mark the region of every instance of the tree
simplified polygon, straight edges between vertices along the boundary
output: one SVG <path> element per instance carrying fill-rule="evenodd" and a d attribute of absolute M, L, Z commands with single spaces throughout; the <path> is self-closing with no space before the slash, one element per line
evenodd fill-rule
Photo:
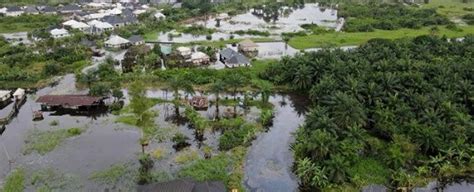
<path fill-rule="evenodd" d="M 216 119 L 219 119 L 219 110 L 220 94 L 226 90 L 225 85 L 223 81 L 215 81 L 211 86 L 210 91 L 215 94 L 216 100 Z"/>
<path fill-rule="evenodd" d="M 94 96 L 108 96 L 110 94 L 110 90 L 109 85 L 108 85 L 104 83 L 97 83 L 92 86 L 89 91 L 89 95 Z"/>

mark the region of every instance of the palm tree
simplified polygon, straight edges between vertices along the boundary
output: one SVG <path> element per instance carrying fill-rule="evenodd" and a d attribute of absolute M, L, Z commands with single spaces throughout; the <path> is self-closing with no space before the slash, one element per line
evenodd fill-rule
<path fill-rule="evenodd" d="M 226 90 L 225 86 L 226 86 L 224 82 L 222 81 L 215 81 L 211 86 L 210 91 L 215 94 L 216 100 L 216 114 L 215 118 L 218 119 L 219 119 L 219 109 L 220 93 L 225 91 Z"/>
<path fill-rule="evenodd" d="M 313 82 L 313 73 L 311 67 L 310 67 L 306 65 L 300 65 L 297 70 L 293 79 L 293 83 L 296 87 L 297 89 L 301 90 L 305 90 L 311 86 Z"/>
<path fill-rule="evenodd" d="M 173 91 L 174 95 L 175 113 L 178 118 L 180 114 L 179 111 L 179 103 L 180 95 L 179 91 L 182 90 L 186 93 L 189 93 L 193 94 L 194 92 L 193 87 L 190 81 L 183 77 L 183 75 L 179 74 L 174 76 L 169 80 L 169 88 Z"/>
<path fill-rule="evenodd" d="M 235 101 L 237 100 L 236 98 L 237 90 L 238 88 L 243 86 L 245 84 L 246 80 L 240 73 L 236 73 L 234 72 L 227 75 L 225 80 L 225 84 L 232 92 Z"/>

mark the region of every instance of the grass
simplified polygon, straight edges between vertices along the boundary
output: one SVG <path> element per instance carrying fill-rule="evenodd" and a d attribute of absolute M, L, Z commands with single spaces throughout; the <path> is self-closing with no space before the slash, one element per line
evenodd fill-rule
<path fill-rule="evenodd" d="M 367 185 L 374 184 L 387 184 L 390 173 L 387 167 L 386 167 L 380 162 L 376 160 L 372 159 L 366 159 L 368 158 L 364 159 L 361 159 L 353 166 L 349 169 L 349 173 L 353 179 L 354 183 L 359 187 L 363 187 Z"/>
<path fill-rule="evenodd" d="M 13 171 L 12 171 L 8 177 L 6 178 L 5 183 L 2 190 L 0 190 L 0 191 L 7 192 L 20 192 L 24 190 L 25 184 L 25 172 L 21 169 L 17 169 Z"/>
<path fill-rule="evenodd" d="M 15 17 L 4 17 L 0 18 L 0 33 L 4 33 L 23 32 L 25 31 L 28 32 L 32 31 L 36 29 L 48 27 L 48 26 L 57 24 L 61 21 L 60 17 L 56 15 L 21 15 L 23 16 Z"/>
<path fill-rule="evenodd" d="M 423 35 L 431 34 L 431 27 L 425 27 L 420 29 L 401 29 L 389 31 L 387 30 L 376 30 L 372 32 L 360 32 L 346 33 L 342 32 L 303 36 L 293 38 L 289 41 L 289 45 L 297 49 L 317 48 L 318 47 L 336 46 L 358 45 L 362 44 L 373 38 L 400 39 L 398 38 L 410 38 L 418 36 Z M 445 35 L 450 38 L 460 37 L 464 36 L 468 34 L 474 34 L 474 26 L 458 26 L 463 31 L 456 31 L 447 29 L 443 26 L 439 26 L 439 31 L 436 35 Z"/>
<path fill-rule="evenodd" d="M 31 173 L 26 176 L 27 184 L 32 186 L 38 192 L 62 191 L 68 190 L 73 191 L 81 191 L 79 190 L 82 186 L 82 184 L 78 182 L 77 176 L 65 173 L 58 172 L 52 168 L 42 168 Z"/>
<path fill-rule="evenodd" d="M 175 162 L 179 164 L 187 164 L 196 160 L 200 159 L 200 157 L 199 153 L 195 150 L 187 148 L 187 149 L 184 150 L 178 153 L 178 154 L 175 158 Z"/>
<path fill-rule="evenodd" d="M 29 154 L 35 151 L 42 155 L 43 155 L 53 150 L 66 139 L 72 137 L 79 135 L 84 131 L 79 128 L 71 128 L 69 129 L 63 129 L 51 131 L 41 131 L 37 129 L 30 131 L 25 140 L 24 154 Z"/>
<path fill-rule="evenodd" d="M 108 168 L 104 170 L 94 172 L 90 177 L 90 179 L 100 183 L 103 184 L 114 184 L 118 182 L 122 176 L 126 174 L 127 170 L 127 168 L 125 165 L 121 164 L 115 164 L 117 165 L 113 165 Z"/>
<path fill-rule="evenodd" d="M 423 7 L 430 8 L 436 8 L 437 12 L 450 18 L 457 18 L 465 14 L 469 13 L 469 11 L 467 11 L 463 8 L 474 8 L 474 2 L 466 3 L 462 3 L 462 0 L 432 0 L 427 5 L 423 4 Z"/>
<path fill-rule="evenodd" d="M 151 156 L 155 159 L 159 160 L 163 158 L 165 157 L 163 156 L 165 156 L 167 152 L 166 149 L 159 147 L 157 148 L 151 152 Z"/>
<path fill-rule="evenodd" d="M 190 165 L 181 169 L 178 173 L 178 177 L 183 178 L 192 178 L 198 181 L 221 181 L 225 183 L 229 191 L 233 189 L 238 189 L 238 191 L 243 191 L 242 180 L 244 176 L 243 164 L 245 159 L 246 152 L 246 148 L 242 147 L 238 147 L 230 151 L 230 153 L 222 153 L 209 159 L 201 159 Z"/>

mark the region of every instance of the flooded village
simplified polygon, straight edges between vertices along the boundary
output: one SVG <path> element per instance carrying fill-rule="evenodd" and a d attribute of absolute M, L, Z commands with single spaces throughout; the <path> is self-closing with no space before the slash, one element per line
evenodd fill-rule
<path fill-rule="evenodd" d="M 317 87 L 305 92 L 296 89 L 297 85 L 309 88 L 317 81 L 302 75 L 288 85 L 274 83 L 288 81 L 289 77 L 278 76 L 267 78 L 279 69 L 269 67 L 277 63 L 290 63 L 291 58 L 309 53 L 320 54 L 335 52 L 355 53 L 361 45 L 339 41 L 333 44 L 316 40 L 315 46 L 307 47 L 294 44 L 294 38 L 329 34 L 344 35 L 347 18 L 339 14 L 341 9 L 338 4 L 314 1 L 258 3 L 243 5 L 218 1 L 197 1 L 214 8 L 208 13 L 205 8 L 186 1 L 161 1 L 146 3 L 139 1 L 94 1 L 71 4 L 23 5 L 0 6 L 1 19 L 33 20 L 35 16 L 42 17 L 31 30 L 24 24 L 0 31 L 3 61 L 0 57 L 0 191 L 120 191 L 241 191 L 262 192 L 311 191 L 304 187 L 295 162 L 295 136 L 304 124 L 315 119 L 306 120 L 308 115 L 315 113 L 314 93 L 326 87 Z M 458 180 L 438 181 L 432 178 L 417 186 L 412 185 L 409 191 L 472 191 L 474 186 L 470 177 Z M 399 189 L 387 183 L 368 183 L 352 188 L 356 191 L 391 191 Z M 286 70 L 317 74 L 317 69 L 300 67 Z M 463 38 L 453 36 L 454 42 L 463 42 Z M 330 61 L 342 62 L 342 57 Z"/>

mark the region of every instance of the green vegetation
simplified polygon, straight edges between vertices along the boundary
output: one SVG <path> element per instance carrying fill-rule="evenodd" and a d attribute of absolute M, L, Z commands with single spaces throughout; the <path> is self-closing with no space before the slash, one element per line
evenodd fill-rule
<path fill-rule="evenodd" d="M 123 176 L 127 174 L 125 173 L 128 171 L 126 166 L 122 164 L 115 164 L 104 170 L 94 172 L 90 177 L 90 179 L 103 184 L 114 184 L 118 183 Z"/>
<path fill-rule="evenodd" d="M 187 164 L 197 160 L 200 159 L 200 155 L 199 155 L 198 151 L 197 151 L 193 149 L 187 148 L 184 150 L 179 152 L 175 158 L 175 162 L 179 164 Z"/>
<path fill-rule="evenodd" d="M 438 31 L 433 31 L 431 27 L 426 27 L 419 29 L 409 29 L 387 30 L 375 30 L 372 32 L 332 33 L 317 34 L 309 35 L 301 37 L 294 37 L 289 41 L 289 45 L 295 48 L 299 49 L 303 49 L 320 47 L 344 46 L 349 45 L 359 45 L 365 43 L 371 39 L 376 38 L 396 39 L 403 38 L 412 38 L 417 36 L 430 34 L 435 33 L 441 36 L 445 35 L 449 38 L 453 38 L 460 37 L 470 34 L 474 34 L 474 26 L 462 26 L 458 27 L 462 31 L 454 31 L 440 26 Z"/>
<path fill-rule="evenodd" d="M 458 18 L 463 15 L 470 12 L 474 9 L 474 2 L 471 0 L 429 0 L 431 1 L 427 4 L 423 4 L 422 7 L 431 8 L 436 8 L 437 12 L 450 18 Z"/>
<path fill-rule="evenodd" d="M 338 50 L 325 50 L 303 54 L 292 58 L 285 58 L 277 64 L 271 65 L 263 77 L 277 84 L 287 85 L 291 84 L 294 89 L 309 95 L 313 103 L 311 112 L 307 116 L 304 126 L 297 131 L 296 141 L 292 146 L 295 156 L 295 171 L 307 191 L 334 189 L 338 191 L 352 187 L 358 188 L 367 183 L 379 183 L 392 186 L 396 188 L 410 190 L 415 186 L 424 185 L 427 178 L 448 178 L 468 176 L 472 173 L 472 150 L 473 128 L 474 102 L 473 56 L 474 36 L 467 36 L 464 41 L 448 41 L 435 35 L 425 35 L 411 39 L 397 40 L 375 39 L 349 52 Z"/>
<path fill-rule="evenodd" d="M 23 151 L 24 154 L 28 154 L 34 151 L 38 152 L 39 154 L 43 155 L 53 150 L 66 139 L 72 137 L 79 135 L 84 131 L 80 128 L 68 128 L 70 129 L 65 129 L 53 130 L 43 131 L 36 129 L 30 130 L 25 140 L 25 145 Z"/>
<path fill-rule="evenodd" d="M 7 192 L 19 192 L 24 190 L 25 186 L 25 175 L 24 170 L 20 169 L 16 169 L 11 172 L 6 179 L 3 187 L 0 191 Z"/>
<path fill-rule="evenodd" d="M 231 150 L 229 154 L 222 153 L 209 159 L 201 159 L 182 169 L 178 172 L 178 176 L 184 178 L 188 178 L 190 177 L 198 181 L 206 181 L 215 180 L 222 181 L 226 184 L 228 189 L 239 189 L 240 192 L 244 189 L 241 185 L 244 173 L 243 172 L 243 165 L 246 153 L 246 149 L 243 147 L 238 147 Z"/>
<path fill-rule="evenodd" d="M 36 29 L 40 29 L 45 27 L 50 26 L 58 25 L 61 21 L 61 17 L 56 15 L 20 15 L 22 16 L 14 17 L 0 17 L 0 33 L 26 32 L 30 32 Z"/>
<path fill-rule="evenodd" d="M 435 9 L 413 9 L 401 4 L 343 4 L 339 9 L 338 16 L 346 18 L 346 22 L 344 26 L 343 30 L 347 32 L 369 32 L 375 29 L 388 30 L 393 30 L 403 28 L 407 28 L 418 29 L 424 26 L 441 25 L 445 25 L 449 23 L 448 19 L 438 14 Z"/>
<path fill-rule="evenodd" d="M 44 84 L 47 79 L 62 74 L 75 72 L 88 64 L 91 53 L 87 48 L 78 44 L 80 36 L 75 37 L 58 40 L 51 39 L 37 43 L 37 45 L 33 47 L 22 45 L 11 45 L 2 38 L 0 38 L 0 88 L 15 88 L 20 85 L 23 87 L 36 87 Z"/>
<path fill-rule="evenodd" d="M 239 126 L 235 128 L 226 130 L 219 139 L 219 148 L 222 150 L 228 150 L 234 148 L 238 146 L 248 146 L 255 137 L 256 133 L 257 133 L 258 129 L 256 125 L 247 123 Z"/>
<path fill-rule="evenodd" d="M 68 190 L 74 190 L 79 191 L 82 186 L 83 185 L 77 182 L 78 178 L 74 175 L 62 173 L 56 171 L 52 168 L 46 168 L 42 169 L 36 170 L 31 173 L 27 174 L 26 179 L 28 185 L 30 185 L 39 192 L 61 191 Z"/>

